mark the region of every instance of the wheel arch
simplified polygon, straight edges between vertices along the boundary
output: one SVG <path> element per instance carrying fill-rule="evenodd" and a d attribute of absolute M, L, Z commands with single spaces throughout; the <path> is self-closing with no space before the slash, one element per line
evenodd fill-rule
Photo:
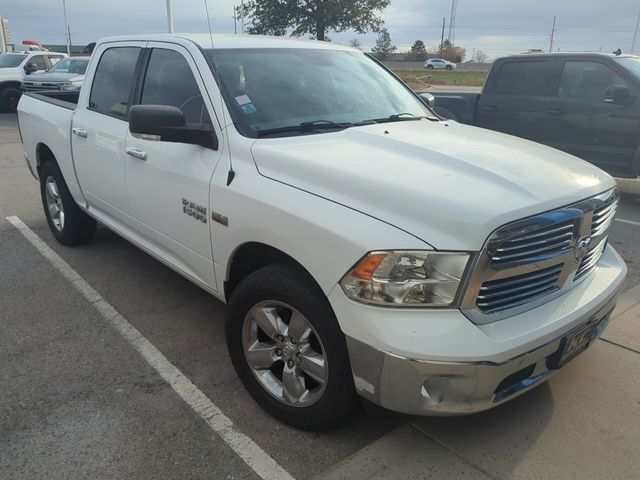
<path fill-rule="evenodd" d="M 36 163 L 36 167 L 39 173 L 40 172 L 42 165 L 47 162 L 53 162 L 57 164 L 57 160 L 54 153 L 49 146 L 42 142 L 41 142 L 36 145 L 36 157 L 35 155 Z"/>
<path fill-rule="evenodd" d="M 306 274 L 322 292 L 321 288 L 307 268 L 299 261 L 287 253 L 273 246 L 260 242 L 251 241 L 242 244 L 236 247 L 229 260 L 224 284 L 224 292 L 225 300 L 228 301 L 235 288 L 239 285 L 242 280 L 255 271 L 268 265 L 278 263 L 286 263 L 294 266 Z"/>
<path fill-rule="evenodd" d="M 10 80 L 8 81 L 0 82 L 0 91 L 6 88 L 15 88 L 21 91 L 22 85 L 23 84 L 19 81 L 14 80 Z"/>

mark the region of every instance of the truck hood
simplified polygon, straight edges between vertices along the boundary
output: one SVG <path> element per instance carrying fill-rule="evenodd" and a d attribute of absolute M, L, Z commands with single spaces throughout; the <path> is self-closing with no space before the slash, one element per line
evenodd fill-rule
<path fill-rule="evenodd" d="M 0 81 L 16 81 L 21 82 L 24 76 L 23 72 L 22 67 L 5 67 L 0 69 Z"/>
<path fill-rule="evenodd" d="M 522 139 L 449 121 L 416 120 L 356 127 L 333 133 L 283 138 L 257 140 L 251 149 L 258 169 L 262 175 L 334 201 L 391 224 L 421 239 L 437 249 L 456 250 L 480 250 L 491 232 L 508 222 L 570 204 L 614 187 L 614 180 L 601 170 L 571 155 Z"/>
<path fill-rule="evenodd" d="M 63 83 L 73 81 L 83 80 L 85 75 L 80 75 L 76 73 L 42 73 L 40 74 L 32 74 L 24 78 L 25 82 L 55 83 Z"/>

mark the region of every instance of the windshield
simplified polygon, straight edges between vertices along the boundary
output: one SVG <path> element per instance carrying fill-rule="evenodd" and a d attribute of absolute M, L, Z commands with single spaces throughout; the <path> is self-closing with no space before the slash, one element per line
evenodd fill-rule
<path fill-rule="evenodd" d="M 244 134 L 255 137 L 266 131 L 298 126 L 311 122 L 319 131 L 360 122 L 409 120 L 433 115 L 423 103 L 404 85 L 364 54 L 350 51 L 315 49 L 224 49 L 207 52 L 217 69 L 228 105 L 234 115 L 236 122 Z M 310 127 L 296 132 L 294 128 L 288 134 L 319 132 Z"/>
<path fill-rule="evenodd" d="M 71 59 L 67 58 L 59 61 L 52 67 L 47 72 L 54 73 L 67 73 L 84 74 L 86 70 L 88 64 L 88 60 L 80 59 Z"/>
<path fill-rule="evenodd" d="M 0 68 L 13 68 L 19 66 L 26 56 L 18 54 L 9 54 L 5 53 L 0 55 Z"/>
<path fill-rule="evenodd" d="M 615 58 L 614 60 L 637 77 L 640 77 L 640 57 L 624 57 L 620 58 Z"/>

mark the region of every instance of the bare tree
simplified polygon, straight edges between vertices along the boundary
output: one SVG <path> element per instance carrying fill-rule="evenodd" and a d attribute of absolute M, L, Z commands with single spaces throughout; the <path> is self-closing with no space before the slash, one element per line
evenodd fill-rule
<path fill-rule="evenodd" d="M 353 48 L 360 49 L 361 51 L 361 43 L 357 38 L 353 38 L 355 39 L 350 40 L 349 45 Z"/>
<path fill-rule="evenodd" d="M 472 60 L 477 63 L 486 63 L 488 59 L 488 56 L 484 51 L 480 50 L 475 51 L 475 52 Z"/>

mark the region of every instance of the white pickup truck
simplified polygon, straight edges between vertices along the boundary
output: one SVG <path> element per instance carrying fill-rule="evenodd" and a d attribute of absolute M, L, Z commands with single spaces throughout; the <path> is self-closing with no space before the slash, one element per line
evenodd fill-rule
<path fill-rule="evenodd" d="M 305 428 L 323 428 L 341 421 L 357 404 L 358 395 L 389 410 L 420 415 L 448 415 L 478 412 L 506 402 L 541 383 L 584 350 L 603 332 L 627 270 L 623 261 L 606 240 L 618 201 L 613 179 L 599 169 L 565 153 L 521 139 L 444 120 L 435 115 L 427 103 L 382 66 L 360 51 L 328 43 L 251 36 L 203 35 L 150 35 L 105 39 L 96 46 L 80 93 L 24 94 L 17 108 L 28 168 L 40 182 L 45 214 L 53 235 L 65 246 L 89 242 L 99 221 L 227 304 L 226 335 L 230 357 L 246 388 L 261 406 L 283 421 Z"/>

